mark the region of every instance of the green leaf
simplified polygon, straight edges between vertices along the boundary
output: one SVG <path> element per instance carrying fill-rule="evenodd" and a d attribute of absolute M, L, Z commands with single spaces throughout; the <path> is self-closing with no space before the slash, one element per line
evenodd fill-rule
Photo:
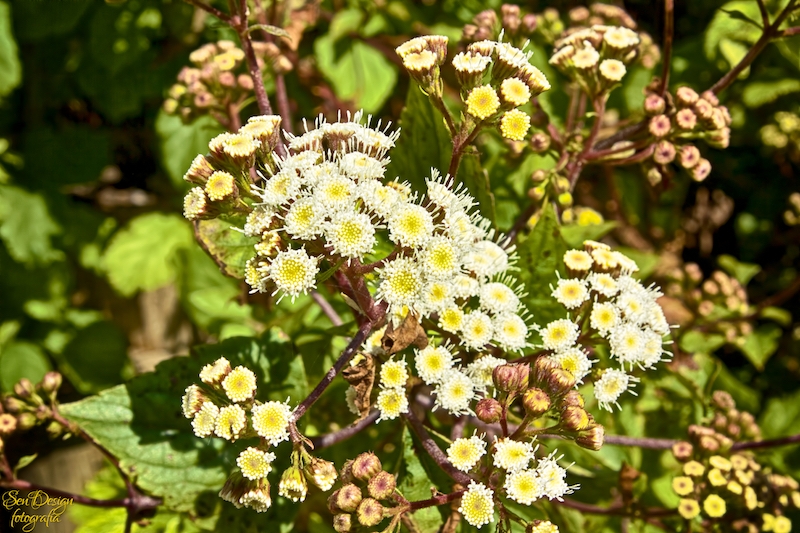
<path fill-rule="evenodd" d="M 492 192 L 488 172 L 482 167 L 479 152 L 464 154 L 458 172 L 458 181 L 464 183 L 470 194 L 477 200 L 480 211 L 480 213 L 494 224 L 496 223 L 495 197 Z"/>
<path fill-rule="evenodd" d="M 405 498 L 410 501 L 424 500 L 431 497 L 431 480 L 418 456 L 419 451 L 415 446 L 414 440 L 408 428 L 404 426 L 403 433 L 403 471 L 402 480 L 398 488 Z M 442 525 L 442 518 L 435 506 L 415 511 L 412 516 L 421 533 L 436 533 Z"/>
<path fill-rule="evenodd" d="M 739 12 L 746 18 L 755 19 L 760 17 L 757 3 L 750 0 L 736 0 L 724 4 L 714 16 L 711 22 L 706 29 L 704 41 L 704 49 L 706 57 L 711 60 L 717 59 L 719 53 L 729 63 L 727 68 L 736 64 L 747 51 L 750 45 L 756 42 L 762 32 L 748 21 L 730 17 L 729 12 Z"/>
<path fill-rule="evenodd" d="M 214 137 L 223 131 L 219 123 L 209 116 L 203 116 L 189 124 L 184 124 L 179 117 L 168 115 L 161 110 L 156 120 L 155 128 L 160 140 L 160 159 L 173 184 L 179 186 L 184 184 L 183 176 L 193 160 L 199 154 L 204 154 L 208 152 L 208 142 Z"/>
<path fill-rule="evenodd" d="M 72 125 L 59 128 L 45 127 L 24 130 L 23 141 L 23 156 L 25 160 L 24 172 L 28 183 L 44 189 L 52 189 L 62 185 L 95 182 L 100 176 L 104 167 L 112 163 L 111 154 L 110 134 L 108 129 L 101 129 Z"/>
<path fill-rule="evenodd" d="M 768 82 L 756 81 L 747 84 L 742 93 L 742 101 L 747 107 L 754 108 L 773 102 L 782 96 L 800 91 L 800 80 L 794 79 L 785 79 Z"/>
<path fill-rule="evenodd" d="M 523 300 L 529 310 L 533 313 L 536 323 L 543 325 L 555 319 L 560 318 L 566 315 L 566 311 L 551 295 L 551 284 L 555 285 L 558 279 L 557 272 L 564 274 L 563 257 L 567 249 L 567 245 L 561 235 L 555 212 L 549 203 L 543 210 L 542 214 L 530 234 L 518 244 L 517 249 L 520 258 L 519 263 L 520 271 L 519 275 L 525 286 L 528 296 Z"/>
<path fill-rule="evenodd" d="M 13 470 L 13 473 L 16 475 L 18 471 L 24 468 L 33 462 L 38 456 L 38 454 L 33 454 L 31 455 L 27 455 L 20 458 Z"/>
<path fill-rule="evenodd" d="M 40 381 L 46 372 L 51 371 L 51 365 L 41 348 L 35 344 L 25 341 L 12 341 L 5 346 L 0 354 L 0 386 L 4 392 L 11 392 L 15 383 L 25 377 L 35 384 Z"/>
<path fill-rule="evenodd" d="M 259 24 L 248 27 L 248 33 L 252 33 L 252 32 L 257 30 L 261 30 L 271 35 L 282 37 L 284 37 L 291 41 L 291 37 L 289 33 L 285 30 L 279 27 L 274 26 L 265 24 Z"/>
<path fill-rule="evenodd" d="M 397 69 L 381 53 L 368 45 L 356 39 L 344 39 L 337 41 L 329 34 L 315 40 L 314 47 L 319 69 L 332 84 L 338 97 L 344 100 L 353 101 L 358 108 L 363 108 L 366 113 L 375 113 L 381 108 L 391 93 L 397 80 Z M 336 51 L 340 46 L 344 51 L 337 56 Z"/>
<path fill-rule="evenodd" d="M 729 255 L 721 255 L 718 260 L 719 265 L 730 275 L 734 277 L 742 286 L 746 286 L 753 277 L 761 271 L 761 267 L 759 265 L 741 262 Z"/>
<path fill-rule="evenodd" d="M 140 290 L 151 290 L 162 286 L 174 280 L 177 274 L 175 263 L 175 255 L 180 249 L 192 246 L 193 241 L 189 224 L 179 216 L 156 213 L 149 213 L 133 219 L 128 225 L 113 236 L 103 255 L 103 265 L 109 280 L 116 290 L 124 296 L 129 296 Z"/>
<path fill-rule="evenodd" d="M 61 406 L 62 414 L 83 429 L 120 461 L 121 468 L 131 476 L 138 486 L 149 494 L 163 498 L 166 508 L 199 517 L 213 516 L 215 507 L 228 506 L 216 496 L 233 465 L 240 446 L 232 446 L 217 438 L 201 439 L 194 436 L 190 422 L 181 415 L 181 398 L 187 385 L 198 382 L 198 372 L 202 366 L 224 355 L 233 366 L 244 365 L 254 371 L 258 379 L 259 388 L 257 397 L 261 400 L 285 400 L 290 395 L 294 404 L 308 393 L 302 358 L 297 356 L 283 334 L 274 330 L 257 339 L 236 338 L 198 348 L 191 356 L 171 359 L 159 364 L 155 372 L 136 377 L 128 383 L 108 389 L 93 397 Z M 277 510 L 271 509 L 263 520 L 276 520 Z M 279 455 L 286 451 L 278 449 Z"/>
<path fill-rule="evenodd" d="M 734 9 L 730 9 L 720 8 L 720 12 L 721 11 L 729 15 L 733 19 L 743 21 L 751 24 L 760 29 L 763 27 L 757 22 L 743 13 L 742 11 Z"/>
<path fill-rule="evenodd" d="M 75 27 L 85 11 L 93 2 L 89 0 L 71 0 L 67 2 L 34 1 L 30 2 L 15 2 L 13 14 L 15 28 L 18 32 L 18 38 L 20 42 L 41 40 L 51 36 L 66 34 Z"/>
<path fill-rule="evenodd" d="M 782 437 L 800 432 L 800 391 L 796 391 L 790 395 L 779 398 L 771 398 L 768 402 L 759 420 L 759 425 L 762 429 L 763 437 L 768 439 Z"/>
<path fill-rule="evenodd" d="M 717 334 L 711 334 L 705 333 L 695 330 L 690 330 L 681 336 L 679 343 L 682 350 L 692 354 L 700 353 L 711 354 L 726 343 L 723 335 Z"/>
<path fill-rule="evenodd" d="M 782 332 L 781 328 L 773 324 L 767 324 L 757 328 L 752 334 L 748 335 L 742 347 L 742 351 L 751 363 L 759 370 L 763 370 L 765 362 L 774 354 L 778 347 Z"/>
<path fill-rule="evenodd" d="M 631 113 L 641 112 L 644 102 L 645 88 L 652 78 L 652 70 L 638 66 L 633 68 L 631 72 L 625 77 L 625 81 L 623 87 L 623 92 L 627 109 Z"/>
<path fill-rule="evenodd" d="M 17 52 L 17 46 L 13 36 L 11 25 L 10 8 L 5 2 L 0 2 L 0 97 L 7 95 L 21 82 L 22 76 L 22 71 Z"/>
<path fill-rule="evenodd" d="M 412 83 L 406 97 L 406 104 L 401 114 L 400 120 L 401 134 L 396 146 L 391 153 L 391 161 L 387 168 L 387 176 L 399 176 L 401 180 L 408 180 L 414 189 L 425 190 L 424 178 L 430 175 L 432 167 L 446 174 L 452 151 L 452 143 L 443 118 L 416 84 Z"/>
<path fill-rule="evenodd" d="M 101 321 L 92 324 L 80 330 L 70 341 L 59 356 L 63 364 L 58 366 L 81 393 L 86 394 L 94 393 L 113 385 L 120 383 L 122 379 L 122 372 L 128 360 L 127 351 L 128 343 L 125 334 L 113 322 Z"/>
<path fill-rule="evenodd" d="M 43 197 L 16 187 L 6 186 L 0 186 L 0 237 L 12 258 L 17 261 L 28 264 L 46 264 L 63 257 L 63 253 L 53 248 L 51 244 L 51 236 L 60 233 L 61 228 L 51 216 Z"/>
<path fill-rule="evenodd" d="M 782 308 L 772 306 L 762 309 L 759 313 L 759 318 L 772 320 L 784 327 L 789 327 L 792 322 L 792 314 L 787 310 Z"/>
<path fill-rule="evenodd" d="M 223 274 L 238 279 L 244 279 L 245 263 L 255 255 L 254 245 L 260 240 L 255 237 L 249 237 L 233 228 L 231 223 L 220 219 L 211 219 L 194 222 L 195 237 L 202 247 L 217 264 Z"/>
<path fill-rule="evenodd" d="M 617 226 L 617 222 L 613 221 L 606 221 L 599 224 L 584 226 L 573 224 L 560 227 L 561 234 L 568 246 L 572 248 L 582 248 L 584 241 L 589 240 L 599 240 L 607 234 Z"/>

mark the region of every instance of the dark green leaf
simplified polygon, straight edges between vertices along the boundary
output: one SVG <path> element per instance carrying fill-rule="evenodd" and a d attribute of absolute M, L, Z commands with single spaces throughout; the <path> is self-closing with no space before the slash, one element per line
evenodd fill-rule
<path fill-rule="evenodd" d="M 61 229 L 51 216 L 43 197 L 37 194 L 30 193 L 22 189 L 9 186 L 0 186 L 0 237 L 12 258 L 17 261 L 28 264 L 45 264 L 64 257 L 62 252 L 53 248 L 51 244 L 51 237 L 59 233 Z"/>
<path fill-rule="evenodd" d="M 538 324 L 543 324 L 566 315 L 566 311 L 551 295 L 551 284 L 555 285 L 558 279 L 557 272 L 564 274 L 563 257 L 567 249 L 567 245 L 561 235 L 556 215 L 551 205 L 548 204 L 543 210 L 542 214 L 530 234 L 518 244 L 520 276 L 529 295 L 523 300 L 529 311 L 533 313 L 534 319 Z"/>
<path fill-rule="evenodd" d="M 681 336 L 679 343 L 682 350 L 692 354 L 699 353 L 711 354 L 726 343 L 723 335 L 705 333 L 695 330 L 690 330 Z"/>
<path fill-rule="evenodd" d="M 606 221 L 599 224 L 584 226 L 573 224 L 561 227 L 561 234 L 568 246 L 572 248 L 582 248 L 585 240 L 599 240 L 607 234 L 617 226 L 617 222 L 613 221 Z"/>
<path fill-rule="evenodd" d="M 35 383 L 39 382 L 47 371 L 51 370 L 51 364 L 40 347 L 35 344 L 25 341 L 12 341 L 3 347 L 0 357 L 0 385 L 5 392 L 12 392 L 14 384 L 24 377 Z"/>
<path fill-rule="evenodd" d="M 11 92 L 21 81 L 22 73 L 20 62 L 17 53 L 17 48 L 11 28 L 10 7 L 4 2 L 0 2 L 0 97 L 4 96 Z"/>
<path fill-rule="evenodd" d="M 724 269 L 727 273 L 734 277 L 742 286 L 746 286 L 753 277 L 761 271 L 761 267 L 759 265 L 741 262 L 729 255 L 721 255 L 718 260 L 720 267 Z"/>
<path fill-rule="evenodd" d="M 770 399 L 759 420 L 759 424 L 762 429 L 764 438 L 776 438 L 798 433 L 800 430 L 800 391 L 797 391 L 790 395 L 779 398 L 774 398 Z"/>
<path fill-rule="evenodd" d="M 29 184 L 47 189 L 67 184 L 87 183 L 94 182 L 100 178 L 103 168 L 111 163 L 110 134 L 108 130 L 93 129 L 86 126 L 70 126 L 61 128 L 32 128 L 25 131 L 23 138 L 23 155 L 25 159 L 24 171 Z"/>
<path fill-rule="evenodd" d="M 138 486 L 150 494 L 163 498 L 167 508 L 201 518 L 212 516 L 220 506 L 230 506 L 218 498 L 217 494 L 234 463 L 238 448 L 216 438 L 202 439 L 193 436 L 190 422 L 181 415 L 181 397 L 188 384 L 199 382 L 198 373 L 202 366 L 224 355 L 233 366 L 244 365 L 254 371 L 258 378 L 260 400 L 284 400 L 290 395 L 294 404 L 308 392 L 302 358 L 297 356 L 283 334 L 273 330 L 260 339 L 236 338 L 198 348 L 191 357 L 181 357 L 162 362 L 155 371 L 81 401 L 60 406 L 62 414 L 79 425 L 118 459 L 122 468 L 133 477 Z M 274 520 L 277 512 L 273 508 L 264 520 Z M 286 446 L 279 454 L 289 450 Z"/>
<path fill-rule="evenodd" d="M 179 117 L 168 115 L 161 110 L 156 120 L 155 127 L 160 140 L 161 161 L 171 180 L 177 186 L 184 184 L 183 176 L 193 160 L 199 154 L 204 154 L 208 152 L 208 142 L 214 137 L 223 131 L 220 125 L 209 116 L 204 116 L 194 121 L 190 124 L 184 124 Z"/>
<path fill-rule="evenodd" d="M 431 176 L 431 167 L 445 173 L 448 167 L 452 151 L 451 139 L 440 113 L 433 107 L 428 98 L 413 82 L 407 94 L 406 101 L 400 120 L 401 134 L 396 146 L 391 153 L 391 161 L 387 169 L 387 176 L 393 177 L 399 176 L 401 181 L 407 179 L 416 190 L 425 190 L 425 177 Z"/>
<path fill-rule="evenodd" d="M 766 324 L 759 327 L 745 339 L 745 343 L 742 346 L 742 350 L 750 362 L 758 369 L 762 371 L 766 362 L 777 350 L 782 332 L 781 328 L 773 324 Z"/>
<path fill-rule="evenodd" d="M 23 41 L 31 41 L 40 40 L 50 36 L 62 35 L 73 29 L 88 7 L 92 4 L 92 0 L 71 0 L 67 2 L 36 1 L 28 2 L 15 2 L 13 14 L 15 26 L 18 32 L 18 40 Z"/>
<path fill-rule="evenodd" d="M 467 189 L 473 197 L 477 200 L 479 209 L 481 214 L 495 224 L 496 220 L 495 203 L 495 198 L 492 192 L 488 172 L 482 167 L 479 153 L 475 152 L 463 155 L 458 172 L 458 181 L 464 183 Z"/>
<path fill-rule="evenodd" d="M 408 428 L 404 426 L 403 433 L 403 474 L 398 488 L 407 500 L 411 501 L 424 500 L 431 497 L 431 483 L 430 478 L 418 456 L 419 452 L 415 446 L 414 440 Z M 421 533 L 436 533 L 442 525 L 442 517 L 435 507 L 428 507 L 415 512 L 412 516 Z"/>
<path fill-rule="evenodd" d="M 195 238 L 217 264 L 225 275 L 239 279 L 244 279 L 245 263 L 256 254 L 253 246 L 260 240 L 255 237 L 247 237 L 240 231 L 233 229 L 231 223 L 220 219 L 213 219 L 194 222 Z"/>
<path fill-rule="evenodd" d="M 81 393 L 87 394 L 97 392 L 103 389 L 121 382 L 123 369 L 128 361 L 127 352 L 128 343 L 125 334 L 115 324 L 102 320 L 80 330 L 65 347 L 60 357 L 66 365 L 60 367 L 65 374 Z"/>
<path fill-rule="evenodd" d="M 126 227 L 114 235 L 103 255 L 103 264 L 109 280 L 116 290 L 127 297 L 139 290 L 151 290 L 162 286 L 175 279 L 177 274 L 176 265 L 176 254 L 179 250 L 193 245 L 189 223 L 178 216 L 158 213 L 151 213 L 134 218 Z"/>

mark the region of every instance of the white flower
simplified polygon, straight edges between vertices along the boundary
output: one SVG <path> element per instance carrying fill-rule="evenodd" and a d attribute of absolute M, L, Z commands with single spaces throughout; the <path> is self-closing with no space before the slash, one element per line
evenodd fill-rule
<path fill-rule="evenodd" d="M 568 309 L 575 309 L 585 302 L 588 298 L 589 294 L 584 281 L 577 279 L 559 279 L 557 285 L 552 291 L 552 296 L 560 303 Z"/>
<path fill-rule="evenodd" d="M 454 440 L 447 450 L 448 460 L 459 470 L 465 472 L 469 472 L 478 462 L 486 452 L 486 442 L 478 436 L 474 436 L 467 438 L 461 438 Z"/>
<path fill-rule="evenodd" d="M 533 445 L 529 442 L 514 441 L 509 438 L 503 438 L 495 441 L 493 453 L 493 463 L 495 467 L 504 469 L 508 472 L 513 472 L 527 469 L 531 461 L 535 458 Z"/>
<path fill-rule="evenodd" d="M 467 347 L 475 350 L 479 350 L 485 346 L 492 338 L 494 333 L 494 329 L 491 318 L 487 315 L 479 311 L 472 311 L 465 316 L 462 326 L 462 331 L 461 342 Z"/>
<path fill-rule="evenodd" d="M 590 270 L 593 263 L 592 257 L 590 256 L 588 252 L 581 250 L 568 250 L 563 257 L 564 262 L 568 269 L 577 272 L 585 272 Z"/>
<path fill-rule="evenodd" d="M 407 369 L 407 363 L 403 360 L 389 360 L 381 365 L 380 376 L 380 383 L 383 388 L 401 388 L 405 386 L 409 376 Z"/>
<path fill-rule="evenodd" d="M 638 34 L 630 29 L 622 27 L 612 27 L 607 29 L 603 35 L 603 39 L 605 43 L 612 48 L 617 49 L 622 49 L 637 46 L 640 41 Z"/>
<path fill-rule="evenodd" d="M 470 412 L 470 403 L 474 399 L 475 395 L 474 385 L 471 379 L 465 374 L 455 369 L 451 369 L 445 373 L 441 381 L 435 390 L 436 397 L 435 407 L 440 407 L 455 415 L 465 414 Z"/>
<path fill-rule="evenodd" d="M 419 303 L 420 292 L 423 286 L 422 274 L 417 263 L 410 258 L 400 257 L 389 262 L 381 269 L 380 274 L 381 281 L 377 293 L 378 298 L 385 301 L 392 307 L 401 307 L 405 305 L 412 308 Z"/>
<path fill-rule="evenodd" d="M 579 334 L 579 330 L 578 326 L 568 319 L 558 319 L 548 324 L 545 328 L 540 331 L 544 347 L 554 351 L 564 350 L 573 346 L 577 341 Z"/>
<path fill-rule="evenodd" d="M 430 345 L 423 349 L 416 351 L 415 360 L 415 365 L 418 375 L 426 384 L 430 385 L 440 382 L 442 379 L 453 366 L 454 361 L 451 352 L 444 346 L 434 347 Z"/>
<path fill-rule="evenodd" d="M 476 279 L 464 274 L 459 274 L 452 279 L 453 287 L 453 295 L 457 298 L 470 298 L 478 294 L 480 290 L 480 284 Z"/>
<path fill-rule="evenodd" d="M 276 446 L 281 442 L 289 439 L 289 434 L 288 429 L 292 414 L 292 411 L 288 404 L 288 399 L 287 402 L 270 401 L 253 407 L 251 412 L 253 428 L 259 436 L 267 441 L 271 446 Z"/>
<path fill-rule="evenodd" d="M 456 333 L 462 328 L 464 319 L 464 314 L 461 308 L 453 305 L 445 308 L 438 312 L 439 318 L 438 325 L 445 331 L 452 333 Z"/>
<path fill-rule="evenodd" d="M 480 307 L 489 312 L 496 314 L 506 312 L 514 313 L 518 309 L 520 302 L 519 298 L 515 292 L 504 283 L 495 282 L 485 284 L 481 287 L 480 294 Z"/>
<path fill-rule="evenodd" d="M 649 369 L 659 362 L 665 360 L 661 356 L 670 354 L 663 349 L 662 338 L 660 334 L 649 329 L 643 330 L 643 348 L 639 360 L 640 366 L 645 369 Z"/>
<path fill-rule="evenodd" d="M 617 358 L 623 365 L 627 363 L 631 365 L 638 363 L 644 349 L 645 343 L 645 336 L 643 330 L 635 324 L 628 322 L 624 322 L 611 331 L 609 337 L 609 343 L 612 357 Z"/>
<path fill-rule="evenodd" d="M 468 375 L 471 377 L 476 388 L 485 390 L 485 388 L 493 385 L 493 371 L 498 366 L 507 363 L 507 361 L 490 355 L 484 355 L 468 365 L 466 370 Z"/>
<path fill-rule="evenodd" d="M 268 230 L 275 215 L 274 209 L 263 205 L 257 205 L 248 216 L 243 229 L 245 235 L 250 236 L 259 236 Z"/>
<path fill-rule="evenodd" d="M 598 62 L 599 58 L 599 54 L 588 41 L 584 41 L 584 47 L 578 50 L 572 58 L 572 61 L 575 67 L 579 69 L 588 69 L 594 67 Z"/>
<path fill-rule="evenodd" d="M 493 321 L 494 339 L 499 346 L 508 351 L 518 351 L 523 349 L 528 346 L 527 338 L 528 334 L 528 327 L 524 320 L 517 314 L 506 312 L 496 316 Z"/>
<path fill-rule="evenodd" d="M 432 236 L 434 228 L 433 219 L 430 213 L 424 208 L 415 204 L 404 203 L 397 206 L 393 214 L 390 215 L 388 219 L 389 237 L 392 241 L 405 247 L 418 247 L 424 245 Z"/>
<path fill-rule="evenodd" d="M 553 456 L 558 452 L 554 451 L 547 457 L 540 460 L 535 471 L 541 484 L 543 495 L 548 497 L 551 500 L 555 499 L 561 501 L 564 495 L 573 493 L 579 487 L 576 485 L 570 486 L 565 482 L 566 470 L 557 464 L 557 459 Z"/>
<path fill-rule="evenodd" d="M 250 480 L 265 479 L 272 469 L 271 463 L 275 460 L 276 456 L 271 452 L 265 452 L 254 447 L 248 447 L 240 453 L 236 461 L 238 466 L 241 471 L 243 476 Z"/>
<path fill-rule="evenodd" d="M 443 236 L 436 236 L 429 241 L 421 254 L 421 264 L 427 276 L 433 279 L 441 279 L 450 278 L 458 272 L 460 265 L 460 250 L 452 240 Z"/>
<path fill-rule="evenodd" d="M 422 306 L 427 313 L 436 312 L 449 307 L 453 304 L 452 285 L 449 281 L 432 281 L 425 284 L 421 293 L 421 298 Z"/>
<path fill-rule="evenodd" d="M 475 273 L 478 277 L 487 278 L 503 272 L 508 268 L 509 262 L 508 255 L 505 250 L 492 241 L 484 240 L 475 244 L 470 252 L 469 251 L 464 259 L 464 266 L 471 272 Z"/>
<path fill-rule="evenodd" d="M 343 155 L 339 161 L 339 166 L 342 172 L 353 179 L 360 180 L 378 179 L 383 178 L 385 171 L 384 165 L 382 161 L 360 152 L 351 152 Z"/>
<path fill-rule="evenodd" d="M 602 76 L 609 81 L 618 82 L 623 78 L 626 73 L 626 67 L 621 61 L 614 59 L 605 59 L 600 63 L 599 70 Z"/>
<path fill-rule="evenodd" d="M 543 496 L 543 488 L 535 470 L 526 469 L 513 472 L 507 475 L 504 486 L 504 488 L 509 498 L 524 505 L 530 505 Z"/>
<path fill-rule="evenodd" d="M 400 414 L 408 412 L 408 401 L 403 388 L 387 388 L 380 391 L 376 401 L 376 406 L 380 413 L 378 421 L 396 419 Z"/>
<path fill-rule="evenodd" d="M 432 203 L 449 211 L 469 211 L 476 203 L 466 190 L 463 190 L 463 184 L 459 183 L 453 191 L 453 186 L 454 180 L 449 176 L 441 176 L 437 169 L 432 169 L 432 178 L 426 179 L 427 191 L 427 197 Z"/>
<path fill-rule="evenodd" d="M 265 204 L 275 206 L 283 204 L 294 198 L 299 192 L 299 182 L 295 170 L 282 170 L 265 181 L 260 195 Z"/>
<path fill-rule="evenodd" d="M 371 252 L 375 242 L 375 229 L 368 215 L 349 211 L 334 214 L 329 222 L 325 224 L 324 229 L 326 239 L 333 249 L 334 253 L 350 258 L 361 258 L 365 254 Z"/>
<path fill-rule="evenodd" d="M 480 528 L 484 525 L 494 521 L 494 514 L 493 491 L 481 483 L 471 481 L 467 491 L 463 494 L 458 511 L 470 525 Z"/>
<path fill-rule="evenodd" d="M 555 352 L 551 357 L 560 364 L 562 368 L 570 372 L 575 378 L 578 383 L 582 383 L 584 377 L 590 372 L 593 362 L 588 357 L 585 351 L 581 348 L 577 346 L 572 347 L 562 351 Z"/>
<path fill-rule="evenodd" d="M 615 306 L 610 302 L 600 303 L 595 302 L 590 313 L 590 323 L 591 327 L 598 331 L 602 336 L 606 336 L 619 324 L 619 312 Z"/>
<path fill-rule="evenodd" d="M 601 408 L 611 411 L 613 405 L 619 406 L 617 401 L 622 394 L 627 390 L 630 384 L 638 380 L 621 370 L 611 369 L 606 369 L 600 378 L 594 383 L 594 395 L 598 402 Z"/>
<path fill-rule="evenodd" d="M 450 210 L 445 214 L 444 223 L 446 230 L 446 234 L 451 238 L 457 241 L 471 243 L 478 239 L 483 239 L 485 236 L 485 231 L 473 223 L 473 217 L 461 210 Z"/>
<path fill-rule="evenodd" d="M 461 52 L 452 59 L 453 67 L 458 71 L 468 73 L 483 73 L 491 62 L 491 57 L 485 56 L 480 54 L 468 52 Z"/>
<path fill-rule="evenodd" d="M 325 178 L 315 187 L 313 196 L 315 200 L 328 209 L 334 211 L 344 210 L 351 207 L 354 201 L 355 191 L 355 184 L 347 177 L 335 174 Z"/>
<path fill-rule="evenodd" d="M 275 293 L 282 291 L 294 298 L 301 293 L 305 293 L 315 286 L 315 277 L 319 270 L 316 258 L 311 258 L 303 248 L 296 250 L 288 250 L 279 252 L 268 268 L 268 275 L 276 287 Z"/>
<path fill-rule="evenodd" d="M 324 211 L 319 204 L 309 197 L 301 197 L 293 203 L 284 217 L 284 227 L 289 235 L 297 239 L 312 240 L 321 233 L 321 225 L 324 215 Z"/>
<path fill-rule="evenodd" d="M 397 205 L 402 201 L 400 193 L 392 187 L 386 186 L 377 181 L 369 181 L 365 183 L 359 183 L 357 190 L 359 196 L 364 202 L 367 208 L 381 217 L 386 218 L 392 213 Z"/>
<path fill-rule="evenodd" d="M 618 288 L 617 283 L 611 275 L 606 273 L 592 273 L 588 279 L 591 289 L 603 296 L 611 298 L 616 295 L 619 289 Z"/>

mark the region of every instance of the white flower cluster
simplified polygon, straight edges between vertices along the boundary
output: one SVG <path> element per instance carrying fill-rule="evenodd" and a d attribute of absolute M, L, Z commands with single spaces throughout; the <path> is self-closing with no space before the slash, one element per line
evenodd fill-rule
<path fill-rule="evenodd" d="M 608 342 L 611 357 L 621 368 L 606 368 L 594 383 L 594 394 L 601 407 L 610 410 L 612 405 L 617 405 L 618 398 L 639 380 L 628 373 L 634 368 L 649 369 L 670 355 L 664 348 L 664 337 L 669 334 L 670 327 L 657 300 L 662 294 L 657 288 L 644 286 L 631 275 L 639 269 L 632 260 L 602 243 L 586 241 L 584 250 L 569 250 L 563 258 L 571 277 L 559 280 L 551 295 L 567 309 L 575 313 L 575 320 L 565 319 L 554 320 L 540 330 L 543 346 L 554 353 L 549 356 L 573 374 L 579 384 L 590 373 L 593 363 L 579 342 L 579 337 L 594 334 Z"/>

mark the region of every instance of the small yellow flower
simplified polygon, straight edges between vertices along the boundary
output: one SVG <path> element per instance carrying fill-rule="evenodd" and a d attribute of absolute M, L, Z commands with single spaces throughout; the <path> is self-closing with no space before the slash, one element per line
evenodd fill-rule
<path fill-rule="evenodd" d="M 710 470 L 708 474 L 708 479 L 711 484 L 718 487 L 726 485 L 728 481 L 719 469 L 715 468 Z"/>
<path fill-rule="evenodd" d="M 709 517 L 716 518 L 722 517 L 726 512 L 726 503 L 721 497 L 715 494 L 711 494 L 703 501 L 703 510 Z"/>
<path fill-rule="evenodd" d="M 222 382 L 223 389 L 228 397 L 235 402 L 243 402 L 251 398 L 255 395 L 256 387 L 256 375 L 249 369 L 242 366 L 238 366 L 229 373 Z"/>
<path fill-rule="evenodd" d="M 698 515 L 700 511 L 700 508 L 698 502 L 692 499 L 681 499 L 678 507 L 678 511 L 680 515 L 684 518 L 688 520 L 692 519 Z"/>
<path fill-rule="evenodd" d="M 274 454 L 270 452 L 265 452 L 254 447 L 249 447 L 241 452 L 237 459 L 237 466 L 241 469 L 242 475 L 248 479 L 253 480 L 265 478 L 272 470 L 272 462 L 275 458 Z"/>
<path fill-rule="evenodd" d="M 745 505 L 747 509 L 752 511 L 758 507 L 758 503 L 757 495 L 755 491 L 752 487 L 747 486 L 744 490 Z"/>
<path fill-rule="evenodd" d="M 528 132 L 530 127 L 530 117 L 524 112 L 517 109 L 514 109 L 505 113 L 501 120 L 500 126 L 501 134 L 506 138 L 517 141 L 523 141 Z"/>
<path fill-rule="evenodd" d="M 709 462 L 712 466 L 720 470 L 725 472 L 730 471 L 732 467 L 732 463 L 724 457 L 717 455 L 713 455 L 715 456 L 710 457 Z"/>
<path fill-rule="evenodd" d="M 773 529 L 774 533 L 790 533 L 792 528 L 792 524 L 790 520 L 785 516 L 777 516 L 775 520 Z"/>
<path fill-rule="evenodd" d="M 228 198 L 234 195 L 236 188 L 235 181 L 232 175 L 224 171 L 215 171 L 209 178 L 205 186 L 205 191 L 209 198 L 214 201 L 220 201 Z"/>
<path fill-rule="evenodd" d="M 485 85 L 474 88 L 469 94 L 467 100 L 467 112 L 472 115 L 482 120 L 484 120 L 494 115 L 500 106 L 500 102 L 496 91 L 489 85 Z"/>
<path fill-rule="evenodd" d="M 682 496 L 686 496 L 694 491 L 694 484 L 691 478 L 686 476 L 680 476 L 674 478 L 672 482 L 672 488 L 678 495 Z"/>
<path fill-rule="evenodd" d="M 735 481 L 731 481 L 727 484 L 726 488 L 731 492 L 738 495 L 741 495 L 743 491 L 742 485 Z"/>
<path fill-rule="evenodd" d="M 530 90 L 527 84 L 518 78 L 512 77 L 504 80 L 501 84 L 500 91 L 502 96 L 505 101 L 515 106 L 519 106 L 523 105 L 529 101 L 531 96 Z"/>
<path fill-rule="evenodd" d="M 730 461 L 732 466 L 735 470 L 745 470 L 748 466 L 748 462 L 747 458 L 739 454 L 735 454 L 730 457 Z"/>
<path fill-rule="evenodd" d="M 683 471 L 685 475 L 694 477 L 698 477 L 703 475 L 705 471 L 705 467 L 697 461 L 692 460 L 683 465 Z"/>

